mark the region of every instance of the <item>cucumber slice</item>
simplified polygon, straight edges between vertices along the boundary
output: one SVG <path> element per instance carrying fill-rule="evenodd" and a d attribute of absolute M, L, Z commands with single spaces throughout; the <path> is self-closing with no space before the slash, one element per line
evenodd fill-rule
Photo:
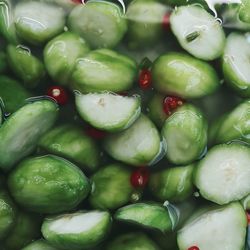
<path fill-rule="evenodd" d="M 177 38 L 181 46 L 191 54 L 196 57 L 205 60 L 213 60 L 221 56 L 223 52 L 225 43 L 225 35 L 221 26 L 217 19 L 210 14 L 203 8 L 199 6 L 195 5 L 189 5 L 187 6 L 182 6 L 175 9 L 172 13 L 170 19 L 171 28 L 174 34 Z"/>
<path fill-rule="evenodd" d="M 165 140 L 167 145 L 167 149 L 166 156 L 169 161 L 175 164 L 188 164 L 198 159 L 206 149 L 207 143 L 207 122 L 204 117 L 200 110 L 194 106 L 190 104 L 185 104 L 178 108 L 165 122 L 162 129 L 162 134 Z"/>
<path fill-rule="evenodd" d="M 239 12 L 239 16 L 240 20 L 246 23 L 250 23 L 250 1 L 248 0 L 241 0 L 241 2 Z"/>
<path fill-rule="evenodd" d="M 167 209 L 164 207 L 158 204 L 137 203 L 135 204 L 129 205 L 121 208 L 117 210 L 114 216 L 116 220 L 125 222 L 135 224 L 142 227 L 146 227 L 146 228 L 159 230 L 163 232 L 166 232 L 171 230 L 173 225 L 172 224 L 171 218 Z"/>
<path fill-rule="evenodd" d="M 42 233 L 45 239 L 49 242 L 54 246 L 63 249 L 67 250 L 69 249 L 73 250 L 84 249 L 92 247 L 99 244 L 107 235 L 111 226 L 111 217 L 109 212 L 96 210 L 87 212 L 80 211 L 75 213 L 67 214 L 45 218 L 45 219 L 42 225 Z"/>
<path fill-rule="evenodd" d="M 124 35 L 127 30 L 127 26 L 126 19 L 124 18 L 120 8 L 118 5 L 111 2 L 105 1 L 88 1 L 87 4 L 81 5 L 76 6 L 72 11 L 69 16 L 68 24 L 70 29 L 84 38 L 92 48 L 112 48 L 116 46 L 122 39 Z"/>
<path fill-rule="evenodd" d="M 39 138 L 47 131 L 51 128 L 55 121 L 57 117 L 58 109 L 57 105 L 53 101 L 45 100 L 38 100 L 27 104 L 21 108 L 8 118 L 2 126 L 0 132 L 0 168 L 6 171 L 10 170 L 19 160 L 28 155 L 35 149 L 37 143 Z"/>
<path fill-rule="evenodd" d="M 170 53 L 161 55 L 158 59 L 154 62 L 152 70 L 152 75 L 155 88 L 160 92 L 166 94 L 170 94 L 179 96 L 185 98 L 196 98 L 203 97 L 210 94 L 214 93 L 220 85 L 218 77 L 216 72 L 213 67 L 209 64 L 186 54 L 180 53 L 172 52 Z"/>
<path fill-rule="evenodd" d="M 83 56 L 88 52 L 89 52 L 89 48 L 85 41 L 79 36 L 70 32 L 66 32 L 56 37 L 47 44 L 44 50 L 44 60 L 46 68 L 50 75 L 54 80 L 59 82 L 59 84 L 65 85 L 69 83 L 70 77 L 75 63 L 77 59 Z"/>
<path fill-rule="evenodd" d="M 89 136 L 85 135 L 84 131 L 79 127 L 67 124 L 56 127 L 45 134 L 40 140 L 38 145 L 50 153 L 64 157 L 78 164 L 83 170 L 92 171 L 96 169 L 99 165 L 100 157 L 100 153 L 98 148 L 95 142 Z"/>
<path fill-rule="evenodd" d="M 228 203 L 232 201 L 236 201 L 241 199 L 250 193 L 250 181 L 249 183 L 250 173 L 249 165 L 250 159 L 250 149 L 246 146 L 240 144 L 234 143 L 229 144 L 224 144 L 213 147 L 208 153 L 205 158 L 201 160 L 197 167 L 194 180 L 197 187 L 200 191 L 201 195 L 205 198 L 221 205 Z"/>
<path fill-rule="evenodd" d="M 124 130 L 131 126 L 134 122 L 140 115 L 141 111 L 140 102 L 141 104 L 140 98 L 137 96 L 130 97 L 118 95 L 111 93 L 105 92 L 107 93 L 92 93 L 84 95 L 76 93 L 76 107 L 79 113 L 82 118 L 93 126 L 99 129 L 104 130 L 111 132 L 120 131 Z"/>
<path fill-rule="evenodd" d="M 159 134 L 155 126 L 145 115 L 141 115 L 135 122 L 131 127 L 124 131 L 111 135 L 106 138 L 104 142 L 104 146 L 107 152 L 115 159 L 123 162 L 129 164 L 137 166 L 149 165 L 154 162 L 156 158 L 160 159 L 159 155 L 162 156 L 162 153 L 165 149 L 163 143 L 161 143 L 161 139 Z"/>
<path fill-rule="evenodd" d="M 17 203 L 28 210 L 40 213 L 56 213 L 68 211 L 74 208 L 86 198 L 90 190 L 89 181 L 82 171 L 73 164 L 60 157 L 49 155 L 46 156 L 29 158 L 21 162 L 10 174 L 8 180 L 8 186 L 11 193 Z"/>
<path fill-rule="evenodd" d="M 9 63 L 10 69 L 14 72 L 16 76 L 22 80 L 27 88 L 33 88 L 37 86 L 40 81 L 42 81 L 45 75 L 45 70 L 43 64 L 38 58 L 33 55 L 32 54 L 29 48 L 19 45 L 17 47 L 12 45 L 8 45 L 7 50 L 7 59 Z"/>
<path fill-rule="evenodd" d="M 75 67 L 72 74 L 72 83 L 71 87 L 80 91 L 84 93 L 89 92 L 98 92 L 109 91 L 118 92 L 127 90 L 131 88 L 133 84 L 135 78 L 137 74 L 137 67 L 136 62 L 132 59 L 128 57 L 114 51 L 106 49 L 100 49 L 91 52 L 86 56 L 77 60 Z"/>
<path fill-rule="evenodd" d="M 223 57 L 222 67 L 225 79 L 229 86 L 233 88 L 238 94 L 244 97 L 250 97 L 250 74 L 249 70 L 250 64 L 249 60 L 250 54 L 250 44 L 247 37 L 241 34 L 237 33 L 231 33 L 227 39 L 226 45 Z"/>
<path fill-rule="evenodd" d="M 196 246 L 203 250 L 220 249 L 235 250 L 239 250 L 244 249 L 247 222 L 245 213 L 242 207 L 239 203 L 232 203 L 225 206 L 212 208 L 208 208 L 202 211 L 199 211 L 191 217 L 189 221 L 185 225 L 178 233 L 178 237 L 177 237 L 179 249 L 182 250 L 186 250 L 192 246 Z"/>
<path fill-rule="evenodd" d="M 65 14 L 63 9 L 59 7 L 44 2 L 34 1 L 25 1 L 23 2 L 19 2 L 16 6 L 14 11 L 15 21 L 15 25 L 18 35 L 24 40 L 29 43 L 37 45 L 38 44 L 42 44 L 52 38 L 58 34 L 63 31 L 65 23 Z"/>
<path fill-rule="evenodd" d="M 39 240 L 35 241 L 31 243 L 20 250 L 60 250 L 57 248 L 55 248 L 50 245 L 44 240 Z"/>

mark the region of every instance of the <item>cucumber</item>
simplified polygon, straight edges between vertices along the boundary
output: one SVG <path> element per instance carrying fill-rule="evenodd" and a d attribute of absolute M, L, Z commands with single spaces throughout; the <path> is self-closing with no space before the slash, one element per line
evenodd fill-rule
<path fill-rule="evenodd" d="M 17 203 L 28 210 L 39 213 L 55 213 L 64 212 L 73 209 L 85 199 L 90 190 L 89 181 L 82 171 L 73 164 L 60 157 L 49 155 L 46 156 L 29 158 L 21 162 L 10 174 L 8 180 L 8 186 L 11 194 Z"/>
<path fill-rule="evenodd" d="M 161 159 L 163 157 L 165 150 L 164 143 L 162 143 L 159 133 L 156 128 L 154 124 L 145 115 L 141 115 L 135 122 L 131 127 L 124 131 L 114 134 L 110 135 L 105 139 L 104 143 L 104 147 L 108 154 L 109 154 L 115 159 L 122 162 L 133 165 L 137 166 L 150 165 Z"/>
<path fill-rule="evenodd" d="M 167 209 L 159 204 L 139 203 L 134 203 L 136 204 L 129 205 L 122 207 L 115 212 L 114 218 L 119 221 L 135 224 L 141 227 L 145 227 L 149 229 L 154 229 L 163 232 L 171 231 L 173 225 L 172 224 L 171 218 L 169 213 Z"/>
<path fill-rule="evenodd" d="M 250 97 L 250 74 L 248 70 L 250 63 L 247 58 L 250 56 L 250 44 L 247 37 L 241 34 L 237 33 L 232 33 L 228 36 L 223 56 L 222 67 L 224 76 L 227 84 L 240 95 L 244 97 Z"/>
<path fill-rule="evenodd" d="M 100 159 L 100 153 L 96 143 L 89 137 L 84 133 L 83 129 L 77 126 L 68 124 L 58 126 L 44 134 L 39 141 L 38 145 L 43 149 L 50 153 L 66 158 L 73 161 L 80 167 L 84 170 L 91 171 L 96 170 L 99 165 Z"/>
<path fill-rule="evenodd" d="M 72 73 L 72 79 L 71 88 L 78 90 L 84 93 L 92 92 L 96 92 L 109 91 L 118 92 L 127 90 L 131 88 L 136 77 L 138 69 L 135 61 L 129 57 L 108 49 L 100 49 L 98 50 L 92 51 L 86 56 L 77 60 L 76 64 Z"/>
<path fill-rule="evenodd" d="M 7 67 L 6 53 L 2 51 L 0 51 L 0 74 L 1 74 L 6 71 Z"/>
<path fill-rule="evenodd" d="M 49 42 L 46 46 L 44 50 L 44 58 L 45 66 L 49 74 L 54 80 L 54 81 L 58 81 L 58 84 L 65 85 L 69 84 L 70 77 L 75 63 L 77 59 L 85 55 L 89 51 L 89 47 L 83 38 L 73 33 L 69 32 L 65 32 L 56 37 Z"/>
<path fill-rule="evenodd" d="M 203 250 L 219 249 L 236 250 L 243 250 L 244 248 L 246 232 L 246 228 L 247 224 L 245 212 L 240 204 L 236 202 L 225 206 L 215 207 L 208 207 L 200 211 L 197 211 L 188 221 L 183 228 L 178 231 L 177 242 L 178 240 L 178 246 L 180 250 L 186 250 L 193 246 L 195 246 Z"/>
<path fill-rule="evenodd" d="M 121 131 L 126 129 L 131 126 L 140 115 L 141 111 L 141 106 L 140 108 L 141 101 L 138 96 L 134 96 L 130 97 L 118 95 L 112 93 L 106 92 L 104 93 L 92 93 L 84 95 L 76 93 L 76 107 L 79 113 L 82 118 L 93 126 L 99 129 L 111 132 Z"/>
<path fill-rule="evenodd" d="M 194 191 L 193 178 L 193 173 L 195 166 L 194 164 L 185 166 L 173 167 L 163 170 L 151 174 L 149 181 L 149 188 L 152 194 L 158 199 L 163 202 L 167 200 L 173 202 L 180 202 L 185 200 L 191 196 Z"/>
<path fill-rule="evenodd" d="M 229 144 L 224 144 L 218 145 L 209 150 L 205 158 L 201 160 L 197 167 L 195 174 L 194 179 L 195 184 L 204 198 L 214 202 L 221 205 L 226 204 L 230 202 L 239 200 L 241 199 L 250 193 L 250 185 L 249 181 L 250 175 L 249 165 L 250 159 L 250 148 L 246 146 L 236 143 Z"/>
<path fill-rule="evenodd" d="M 27 88 L 32 88 L 37 87 L 37 86 L 43 79 L 45 75 L 45 70 L 42 62 L 36 57 L 31 53 L 30 49 L 21 45 L 16 46 L 18 47 L 12 45 L 8 45 L 7 50 L 7 59 L 10 67 L 17 77 L 20 78 Z"/>
<path fill-rule="evenodd" d="M 167 149 L 166 156 L 169 161 L 175 164 L 180 165 L 187 164 L 191 163 L 199 158 L 206 149 L 207 143 L 207 122 L 204 116 L 200 110 L 191 104 L 185 104 L 178 108 L 165 122 L 162 129 L 162 134 L 165 140 L 167 145 Z"/>
<path fill-rule="evenodd" d="M 123 15 L 119 6 L 111 2 L 105 1 L 94 1 L 92 0 L 83 5 L 79 5 L 74 8 L 69 15 L 68 24 L 70 30 L 78 34 L 83 37 L 92 48 L 112 48 L 116 46 L 122 39 L 124 35 L 127 30 L 127 25 L 126 20 Z"/>
<path fill-rule="evenodd" d="M 222 116 L 219 120 L 215 122 L 211 128 L 211 133 L 214 133 L 212 141 L 217 144 L 222 143 L 228 142 L 233 140 L 237 140 L 244 141 L 248 143 L 250 143 L 250 126 L 249 122 L 250 118 L 250 100 L 245 100 L 234 108 L 231 112 Z"/>
<path fill-rule="evenodd" d="M 32 101 L 21 108 L 10 116 L 1 127 L 0 132 L 0 168 L 5 171 L 9 170 L 20 160 L 24 157 L 30 154 L 35 148 L 39 138 L 52 127 L 57 117 L 58 109 L 57 105 L 52 101 L 44 99 L 42 100 Z"/>
<path fill-rule="evenodd" d="M 178 40 L 180 44 L 184 49 L 197 58 L 204 60 L 214 60 L 222 55 L 225 43 L 225 35 L 221 25 L 215 17 L 210 14 L 203 8 L 197 5 L 189 5 L 187 6 L 182 6 L 175 9 L 170 16 L 170 20 L 171 28 L 174 34 Z"/>
<path fill-rule="evenodd" d="M 0 90 L 1 88 L 0 97 L 4 104 L 4 110 L 8 113 L 12 113 L 23 106 L 25 104 L 25 100 L 32 95 L 20 84 L 20 83 L 15 80 L 4 75 L 0 76 Z"/>
<path fill-rule="evenodd" d="M 60 250 L 57 248 L 55 248 L 50 245 L 44 240 L 37 240 L 29 244 L 20 250 Z"/>
<path fill-rule="evenodd" d="M 145 234 L 146 233 L 140 232 L 129 232 L 131 233 L 126 233 L 118 236 L 108 244 L 106 250 L 118 250 L 116 249 L 123 250 L 159 250 L 159 248 L 156 243 Z"/>
<path fill-rule="evenodd" d="M 250 210 L 250 193 L 249 195 L 245 197 L 245 198 L 241 200 L 241 202 L 245 210 Z"/>
<path fill-rule="evenodd" d="M 250 1 L 248 0 L 241 0 L 241 2 L 239 12 L 239 17 L 241 21 L 246 23 L 250 23 Z"/>
<path fill-rule="evenodd" d="M 90 203 L 94 208 L 105 209 L 115 209 L 120 207 L 124 205 L 130 201 L 133 192 L 133 188 L 130 182 L 130 179 L 132 171 L 124 166 L 120 164 L 112 164 L 103 167 L 98 171 L 91 177 L 92 186 L 92 190 L 89 199 Z"/>
<path fill-rule="evenodd" d="M 44 238 L 50 243 L 54 246 L 60 249 L 71 250 L 85 249 L 93 247 L 101 242 L 107 235 L 111 226 L 112 221 L 109 212 L 103 211 L 95 210 L 93 211 L 79 211 L 74 213 L 55 216 L 49 217 L 45 219 L 42 225 L 42 233 Z"/>
<path fill-rule="evenodd" d="M 212 66 L 205 62 L 183 53 L 172 52 L 164 54 L 157 58 L 153 65 L 152 71 L 152 75 L 154 86 L 160 93 L 176 95 L 185 98 L 196 98 L 203 97 L 210 94 L 214 93 L 220 85 L 218 77 L 216 72 Z"/>
<path fill-rule="evenodd" d="M 65 23 L 65 14 L 63 9 L 48 3 L 36 1 L 26 1 L 22 2 L 19 2 L 16 6 L 14 11 L 15 25 L 18 36 L 27 42 L 31 44 L 38 45 L 42 44 L 46 42 L 58 34 L 63 31 Z"/>
<path fill-rule="evenodd" d="M 4 116 L 4 106 L 3 102 L 1 98 L 1 95 L 0 98 L 0 126 L 3 122 L 5 117 Z"/>

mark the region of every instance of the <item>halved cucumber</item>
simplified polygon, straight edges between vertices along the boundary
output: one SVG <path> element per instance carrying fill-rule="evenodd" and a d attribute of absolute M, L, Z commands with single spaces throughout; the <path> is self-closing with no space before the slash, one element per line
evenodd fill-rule
<path fill-rule="evenodd" d="M 111 224 L 112 220 L 109 212 L 96 210 L 94 211 L 81 211 L 69 214 L 65 214 L 57 216 L 50 217 L 45 219 L 42 225 L 42 233 L 45 239 L 54 246 L 60 249 L 71 250 L 85 249 L 93 247 L 101 242 L 105 238 L 109 231 Z"/>
<path fill-rule="evenodd" d="M 111 131 L 109 132 L 119 131 L 123 130 L 131 126 L 134 122 L 140 115 L 141 111 L 140 102 L 140 98 L 137 96 L 128 97 L 106 92 L 107 93 L 92 93 L 84 95 L 76 93 L 76 106 L 79 113 L 82 118 L 93 126 L 102 130 Z"/>
<path fill-rule="evenodd" d="M 178 245 L 180 250 L 186 250 L 194 246 L 195 246 L 202 250 L 222 249 L 227 250 L 243 250 L 244 248 L 246 232 L 246 228 L 247 224 L 245 212 L 240 203 L 232 203 L 225 206 L 207 208 L 196 213 L 190 218 L 183 228 L 178 231 L 178 237 L 177 235 Z"/>
<path fill-rule="evenodd" d="M 250 193 L 250 148 L 246 146 L 240 144 L 234 143 L 229 144 L 223 144 L 213 147 L 208 153 L 205 158 L 201 160 L 197 167 L 194 180 L 195 184 L 198 188 L 202 196 L 207 199 L 221 205 L 224 204 L 241 199 Z"/>
<path fill-rule="evenodd" d="M 227 83 L 237 92 L 244 97 L 250 97 L 250 70 L 249 72 L 250 62 L 249 60 L 250 56 L 250 45 L 248 37 L 242 34 L 238 33 L 231 33 L 227 39 L 226 46 L 224 52 L 222 66 L 224 75 Z"/>
<path fill-rule="evenodd" d="M 8 171 L 15 164 L 21 159 L 26 156 L 33 151 L 37 144 L 40 137 L 47 131 L 51 128 L 55 121 L 57 117 L 58 110 L 58 106 L 52 101 L 43 99 L 45 100 L 40 100 L 31 102 L 27 104 L 14 113 L 5 121 L 0 130 L 0 166 L 3 170 Z"/>
<path fill-rule="evenodd" d="M 47 241 L 43 240 L 37 240 L 35 241 L 34 241 L 23 248 L 20 250 L 58 250 L 58 248 L 52 247 Z"/>
<path fill-rule="evenodd" d="M 170 231 L 173 227 L 171 217 L 167 208 L 159 204 L 140 203 L 136 203 L 136 204 L 129 205 L 121 208 L 117 210 L 114 216 L 116 220 L 125 222 L 135 224 L 139 226 L 144 227 L 151 229 L 156 229 L 161 231 L 164 232 Z"/>
<path fill-rule="evenodd" d="M 183 48 L 196 57 L 205 60 L 213 60 L 221 56 L 223 52 L 224 47 L 225 43 L 225 35 L 221 26 L 217 19 L 210 14 L 203 8 L 199 6 L 195 5 L 190 5 L 186 6 L 182 6 L 175 9 L 171 15 L 170 20 L 171 28 L 174 34 Z"/>
<path fill-rule="evenodd" d="M 104 146 L 107 152 L 115 159 L 121 161 L 125 163 L 134 165 L 136 166 L 149 165 L 155 161 L 156 157 L 158 161 L 163 157 L 165 150 L 164 144 L 161 141 L 160 135 L 155 126 L 145 115 L 141 115 L 134 123 L 131 127 L 124 131 L 111 135 L 106 138 L 104 142 Z"/>

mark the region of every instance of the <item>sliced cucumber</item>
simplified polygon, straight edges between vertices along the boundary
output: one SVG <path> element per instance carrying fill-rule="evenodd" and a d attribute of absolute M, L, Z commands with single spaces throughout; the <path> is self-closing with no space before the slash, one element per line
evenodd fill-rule
<path fill-rule="evenodd" d="M 250 176 L 250 170 L 249 166 L 250 158 L 250 148 L 246 146 L 240 144 L 234 143 L 229 144 L 224 144 L 213 147 L 208 153 L 205 158 L 201 160 L 197 167 L 195 174 L 195 184 L 198 188 L 202 196 L 207 199 L 216 203 L 221 204 L 219 205 L 228 203 L 232 201 L 236 201 L 241 199 L 250 193 L 250 184 L 249 180 Z"/>
<path fill-rule="evenodd" d="M 207 144 L 207 122 L 204 116 L 199 109 L 194 106 L 190 104 L 185 104 L 178 108 L 165 122 L 162 129 L 162 134 L 165 140 L 167 145 L 167 149 L 166 156 L 168 160 L 175 164 L 188 164 L 198 159 L 202 154 L 206 148 Z"/>
<path fill-rule="evenodd" d="M 154 63 L 152 70 L 152 75 L 155 88 L 160 92 L 166 94 L 171 94 L 179 96 L 185 98 L 196 98 L 203 97 L 210 94 L 214 93 L 220 85 L 218 77 L 216 72 L 213 67 L 209 64 L 186 54 L 182 53 L 171 52 L 171 53 L 161 55 Z"/>
<path fill-rule="evenodd" d="M 134 80 L 137 74 L 137 67 L 136 62 L 132 59 L 126 56 L 111 50 L 105 49 L 100 49 L 91 52 L 86 56 L 77 60 L 75 67 L 72 74 L 72 83 L 71 87 L 80 91 L 84 93 L 89 92 L 111 91 L 116 92 L 127 90 L 131 88 Z"/>
<path fill-rule="evenodd" d="M 9 117 L 2 126 L 0 132 L 0 168 L 6 171 L 10 170 L 18 161 L 32 152 L 36 146 L 40 137 L 47 131 L 51 128 L 55 121 L 57 117 L 58 109 L 57 105 L 53 101 L 47 100 L 38 100 L 27 104 L 21 108 Z"/>
<path fill-rule="evenodd" d="M 76 93 L 76 106 L 79 113 L 82 118 L 93 126 L 102 130 L 110 131 L 111 132 L 124 130 L 131 126 L 134 122 L 140 115 L 141 111 L 140 103 L 140 98 L 137 96 L 128 97 L 106 92 L 107 93 L 92 93 L 84 95 Z"/>
<path fill-rule="evenodd" d="M 158 204 L 137 203 L 135 204 L 129 205 L 121 208 L 117 210 L 114 216 L 116 220 L 125 222 L 135 224 L 139 226 L 144 227 L 151 229 L 155 229 L 159 230 L 163 232 L 166 232 L 171 230 L 173 225 L 172 224 L 171 218 L 167 209 L 167 208 L 164 207 Z"/>
<path fill-rule="evenodd" d="M 227 39 L 226 46 L 224 52 L 222 65 L 223 71 L 226 81 L 236 92 L 244 97 L 250 97 L 250 74 L 249 70 L 250 64 L 249 60 L 250 54 L 250 43 L 248 38 L 242 34 L 236 33 L 231 33 Z"/>
<path fill-rule="evenodd" d="M 196 57 L 205 60 L 214 60 L 222 55 L 225 43 L 225 35 L 221 26 L 218 20 L 210 14 L 203 8 L 199 6 L 195 5 L 190 5 L 186 6 L 182 6 L 175 9 L 171 15 L 170 20 L 171 28 L 174 34 L 183 48 Z"/>
<path fill-rule="evenodd" d="M 107 152 L 115 159 L 121 161 L 125 163 L 135 165 L 135 166 L 150 165 L 157 157 L 160 161 L 159 155 L 162 156 L 162 153 L 165 149 L 160 137 L 159 133 L 154 125 L 145 115 L 141 115 L 135 122 L 131 127 L 126 130 L 109 136 L 105 139 L 104 146 Z"/>
<path fill-rule="evenodd" d="M 58 34 L 63 31 L 65 23 L 65 14 L 63 9 L 52 4 L 47 3 L 38 1 L 25 1 L 23 2 L 19 2 L 16 6 L 14 11 L 15 21 L 15 25 L 18 35 L 27 42 L 33 44 L 42 44 L 52 38 Z"/>
<path fill-rule="evenodd" d="M 45 239 L 54 246 L 60 248 L 58 249 L 73 250 L 88 249 L 100 243 L 107 235 L 109 231 L 111 224 L 111 217 L 109 213 L 104 211 L 100 211 L 99 210 L 86 212 L 80 211 L 75 213 L 67 214 L 45 218 L 45 219 L 42 225 L 42 233 Z"/>
<path fill-rule="evenodd" d="M 116 46 L 122 39 L 127 29 L 126 19 L 124 18 L 120 8 L 118 5 L 111 2 L 105 1 L 90 1 L 86 3 L 88 4 L 79 5 L 73 9 L 69 16 L 68 24 L 70 29 L 74 32 L 80 35 L 90 44 L 92 48 L 112 48 Z"/>
<path fill-rule="evenodd" d="M 44 240 L 37 240 L 33 242 L 21 249 L 22 250 L 60 250 L 57 248 L 53 247 L 48 243 Z"/>
<path fill-rule="evenodd" d="M 205 209 L 194 214 L 181 230 L 179 230 L 177 239 L 178 241 L 178 245 L 180 250 L 186 250 L 193 246 L 195 246 L 202 250 L 220 249 L 233 250 L 243 250 L 244 248 L 246 232 L 246 228 L 247 224 L 245 212 L 242 207 L 239 203 L 232 203 L 225 206 Z"/>
<path fill-rule="evenodd" d="M 52 78 L 60 84 L 65 85 L 69 83 L 70 75 L 71 77 L 72 70 L 77 59 L 83 56 L 88 52 L 89 52 L 89 48 L 84 39 L 77 35 L 73 33 L 69 32 L 65 32 L 56 37 L 47 44 L 44 50 L 44 60 L 46 68 Z"/>

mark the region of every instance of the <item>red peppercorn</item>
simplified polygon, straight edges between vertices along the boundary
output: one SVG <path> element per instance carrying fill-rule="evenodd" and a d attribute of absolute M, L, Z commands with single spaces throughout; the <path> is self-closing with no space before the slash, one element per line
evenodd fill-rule
<path fill-rule="evenodd" d="M 131 185 L 135 188 L 145 187 L 147 185 L 149 178 L 149 172 L 147 168 L 145 167 L 140 167 L 140 168 L 132 172 L 130 179 Z"/>
<path fill-rule="evenodd" d="M 93 138 L 96 139 L 102 139 L 106 136 L 106 132 L 95 128 L 93 127 L 88 127 L 86 130 L 86 132 L 88 136 Z"/>
<path fill-rule="evenodd" d="M 57 103 L 61 105 L 63 105 L 67 103 L 69 98 L 68 95 L 67 91 L 62 87 L 60 86 L 51 86 L 47 91 L 47 95 L 51 97 L 56 100 Z"/>
<path fill-rule="evenodd" d="M 195 246 L 191 246 L 193 247 L 188 248 L 188 250 L 200 250 L 199 247 Z"/>
<path fill-rule="evenodd" d="M 146 89 L 150 87 L 152 83 L 152 79 L 151 72 L 149 69 L 144 69 L 142 70 L 141 71 L 139 77 L 139 84 L 142 89 Z"/>
<path fill-rule="evenodd" d="M 184 101 L 181 98 L 173 96 L 166 96 L 164 99 L 163 104 L 163 108 L 164 112 L 168 115 L 171 115 L 173 110 L 175 110 L 177 107 L 182 105 Z"/>
<path fill-rule="evenodd" d="M 246 213 L 247 217 L 248 225 L 250 225 L 250 211 L 247 211 Z"/>
<path fill-rule="evenodd" d="M 169 12 L 167 12 L 164 16 L 162 21 L 162 25 L 164 30 L 169 31 L 170 29 L 170 17 L 171 13 Z"/>

